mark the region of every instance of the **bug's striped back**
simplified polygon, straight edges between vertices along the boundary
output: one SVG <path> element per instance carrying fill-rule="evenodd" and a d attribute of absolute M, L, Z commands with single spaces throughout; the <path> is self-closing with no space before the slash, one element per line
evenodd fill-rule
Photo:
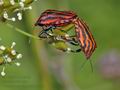
<path fill-rule="evenodd" d="M 37 21 L 35 25 L 35 26 L 39 25 L 40 26 L 49 26 L 50 25 L 58 27 L 56 26 L 60 27 L 58 26 L 64 26 L 70 24 L 74 18 L 78 17 L 77 16 L 74 12 L 70 11 L 65 11 L 51 10 L 46 10 L 46 11 L 42 13 L 40 17 Z"/>
<path fill-rule="evenodd" d="M 84 53 L 85 54 L 87 59 L 89 59 L 92 54 L 97 46 L 92 34 L 89 29 L 89 28 L 84 21 L 78 18 L 77 17 L 74 21 L 76 34 L 77 39 L 80 44 L 81 48 L 81 49 Z"/>

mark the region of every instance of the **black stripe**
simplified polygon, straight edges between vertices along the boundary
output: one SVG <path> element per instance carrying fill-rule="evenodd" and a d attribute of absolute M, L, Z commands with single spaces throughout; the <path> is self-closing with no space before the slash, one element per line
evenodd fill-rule
<path fill-rule="evenodd" d="M 90 41 L 88 39 L 88 43 L 87 52 L 88 52 L 90 48 Z"/>
<path fill-rule="evenodd" d="M 86 28 L 87 26 L 83 21 L 81 22 L 85 28 L 86 33 L 90 39 L 90 40 L 92 43 L 92 47 L 90 51 L 91 52 L 92 51 L 93 53 L 93 49 L 95 48 L 94 42 L 96 41 L 93 42 L 94 39 L 92 40 L 93 37 L 92 34 L 90 36 L 90 32 L 87 31 L 90 29 Z M 92 37 L 92 38 L 91 39 L 91 37 Z"/>
<path fill-rule="evenodd" d="M 79 31 L 81 31 L 84 38 L 84 42 L 83 40 L 84 44 L 84 46 L 82 46 L 85 50 L 86 45 L 85 41 L 86 43 L 86 35 L 84 31 L 84 26 L 83 28 L 80 24 L 79 18 L 78 21 L 77 20 L 79 27 L 81 27 Z"/>

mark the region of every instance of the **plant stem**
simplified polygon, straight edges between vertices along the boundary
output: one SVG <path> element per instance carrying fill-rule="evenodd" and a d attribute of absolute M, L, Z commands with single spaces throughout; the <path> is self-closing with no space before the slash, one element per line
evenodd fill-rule
<path fill-rule="evenodd" d="M 28 37 L 35 39 L 40 40 L 40 38 L 31 34 L 28 33 L 23 31 L 24 30 L 18 29 L 20 28 L 15 27 L 10 24 L 7 23 L 6 25 L 11 28 L 15 28 L 13 29 L 20 33 Z"/>

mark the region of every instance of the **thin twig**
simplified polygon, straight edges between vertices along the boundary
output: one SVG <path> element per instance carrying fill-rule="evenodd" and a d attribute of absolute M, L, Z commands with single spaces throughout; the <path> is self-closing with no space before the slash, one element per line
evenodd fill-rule
<path fill-rule="evenodd" d="M 40 40 L 40 38 L 31 34 L 28 33 L 23 31 L 24 30 L 18 29 L 20 28 L 15 27 L 12 25 L 7 23 L 6 25 L 11 28 L 15 28 L 13 29 L 20 33 L 31 38 L 35 39 Z"/>

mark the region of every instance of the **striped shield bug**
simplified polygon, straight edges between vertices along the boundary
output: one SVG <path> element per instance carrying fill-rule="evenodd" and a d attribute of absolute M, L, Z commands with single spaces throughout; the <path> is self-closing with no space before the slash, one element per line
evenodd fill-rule
<path fill-rule="evenodd" d="M 72 11 L 65 11 L 51 10 L 47 10 L 45 11 L 41 14 L 39 18 L 35 24 L 35 26 L 39 26 L 42 27 L 43 30 L 40 32 L 39 37 L 42 38 L 43 38 L 42 35 L 45 34 L 48 36 L 58 36 L 56 35 L 60 36 L 59 34 L 55 35 L 56 34 L 51 33 L 53 34 L 48 33 L 48 31 L 57 30 L 63 31 L 62 30 L 61 28 L 67 26 L 71 24 L 73 24 L 73 27 L 75 27 L 75 35 L 76 40 L 74 40 L 71 36 L 70 36 L 66 38 L 61 38 L 64 40 L 66 40 L 66 42 L 70 42 L 71 41 L 75 43 L 75 42 L 77 39 L 77 42 L 79 45 L 81 49 L 77 50 L 79 51 L 83 51 L 83 52 L 88 60 L 92 54 L 97 46 L 92 34 L 89 29 L 89 28 L 85 22 L 77 16 L 77 14 Z M 68 32 L 67 30 L 66 34 Z M 44 38 L 46 38 L 45 36 Z"/>
<path fill-rule="evenodd" d="M 90 31 L 88 26 L 87 25 L 82 19 L 77 18 L 74 20 L 75 26 L 75 30 L 77 39 L 80 44 L 81 49 L 85 54 L 87 59 L 89 59 L 92 54 L 97 46 L 92 34 Z"/>

